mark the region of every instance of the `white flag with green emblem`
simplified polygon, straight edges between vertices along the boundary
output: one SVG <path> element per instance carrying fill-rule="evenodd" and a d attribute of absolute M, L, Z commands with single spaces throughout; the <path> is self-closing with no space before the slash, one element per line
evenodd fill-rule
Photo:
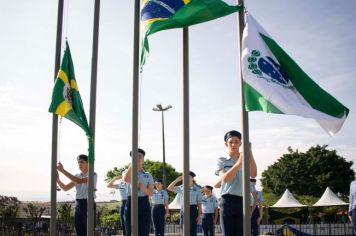
<path fill-rule="evenodd" d="M 243 34 L 242 51 L 242 71 L 244 83 L 244 89 L 245 107 L 247 111 L 263 111 L 271 113 L 276 113 L 301 116 L 307 118 L 312 118 L 316 120 L 322 128 L 330 134 L 334 134 L 340 130 L 350 110 L 316 84 L 283 50 L 258 23 L 248 12 L 246 15 L 246 23 Z"/>

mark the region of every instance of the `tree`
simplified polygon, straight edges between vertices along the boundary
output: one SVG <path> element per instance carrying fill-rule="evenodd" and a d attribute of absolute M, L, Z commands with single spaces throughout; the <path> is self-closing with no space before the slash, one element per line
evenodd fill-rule
<path fill-rule="evenodd" d="M 306 153 L 295 151 L 290 147 L 288 149 L 289 153 L 285 154 L 276 162 L 265 170 L 262 174 L 262 178 L 261 180 L 264 192 L 269 192 L 278 195 L 282 194 L 285 190 L 287 188 L 295 194 L 302 195 L 307 195 L 316 197 L 320 197 L 327 187 L 330 187 L 335 193 L 339 192 L 345 195 L 349 193 L 349 183 L 355 179 L 355 173 L 351 167 L 354 163 L 351 161 L 347 161 L 342 157 L 337 154 L 335 150 L 328 150 L 326 145 L 311 147 Z"/>
<path fill-rule="evenodd" d="M 0 195 L 0 217 L 5 218 L 15 218 L 17 217 L 19 213 L 19 209 L 21 202 L 15 197 L 8 196 L 4 196 Z"/>
<path fill-rule="evenodd" d="M 34 227 L 33 228 L 33 232 L 35 232 L 38 226 L 39 227 L 41 228 L 42 226 L 37 225 L 37 224 L 41 218 L 43 214 L 43 213 L 46 209 L 45 207 L 41 207 L 37 206 L 36 205 L 32 203 L 28 203 L 26 208 L 24 208 L 24 210 L 33 223 Z"/>
<path fill-rule="evenodd" d="M 13 227 L 15 224 L 15 220 L 18 215 L 19 215 L 20 211 L 20 206 L 21 202 L 15 197 L 9 196 L 4 196 L 0 195 L 0 219 L 1 217 L 5 227 L 10 228 L 8 227 Z"/>
<path fill-rule="evenodd" d="M 71 221 L 72 205 L 69 203 L 63 203 L 58 207 L 57 212 L 57 214 L 58 220 L 64 223 L 69 223 Z"/>
<path fill-rule="evenodd" d="M 163 178 L 163 163 L 159 161 L 153 161 L 146 159 L 143 165 L 143 169 L 148 172 L 152 174 L 153 178 Z M 174 180 L 182 173 L 176 171 L 175 168 L 170 165 L 170 164 L 166 163 L 165 168 L 166 166 L 166 176 L 167 184 L 171 183 Z M 121 175 L 124 170 L 128 168 L 129 164 L 128 164 L 123 167 L 115 167 L 111 170 L 108 171 L 105 177 L 105 181 L 108 182 L 116 176 Z M 169 194 L 169 201 L 173 200 L 174 196 L 170 193 Z"/>

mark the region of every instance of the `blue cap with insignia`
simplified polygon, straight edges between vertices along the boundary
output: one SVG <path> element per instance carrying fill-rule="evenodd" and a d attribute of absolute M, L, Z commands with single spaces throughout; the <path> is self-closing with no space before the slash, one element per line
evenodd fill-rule
<path fill-rule="evenodd" d="M 81 154 L 77 156 L 77 161 L 81 160 L 85 160 L 83 161 L 88 162 L 88 156 L 84 154 Z"/>
<path fill-rule="evenodd" d="M 144 149 L 138 148 L 137 152 L 143 154 L 141 155 L 145 156 L 145 151 L 143 150 Z M 130 151 L 130 156 L 132 156 L 132 151 Z"/>
<path fill-rule="evenodd" d="M 239 138 L 241 141 L 242 136 L 241 133 L 235 130 L 230 130 L 232 131 L 227 132 L 224 137 L 224 140 L 225 142 L 230 138 L 234 136 Z"/>

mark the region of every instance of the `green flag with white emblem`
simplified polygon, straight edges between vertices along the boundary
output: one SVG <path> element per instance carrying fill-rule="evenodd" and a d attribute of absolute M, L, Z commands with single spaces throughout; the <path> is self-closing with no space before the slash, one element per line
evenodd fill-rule
<path fill-rule="evenodd" d="M 295 115 L 314 119 L 324 130 L 330 134 L 334 134 L 340 130 L 350 110 L 342 104 L 335 98 L 325 91 L 308 76 L 270 36 L 248 12 L 246 15 L 246 23 L 243 34 L 241 62 L 244 85 L 245 110 L 250 111 L 263 111 L 271 113 L 275 113 Z"/>

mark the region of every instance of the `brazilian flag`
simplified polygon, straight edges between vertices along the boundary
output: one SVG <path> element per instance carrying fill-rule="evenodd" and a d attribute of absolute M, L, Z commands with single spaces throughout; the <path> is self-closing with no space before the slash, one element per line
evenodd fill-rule
<path fill-rule="evenodd" d="M 148 36 L 156 32 L 163 30 L 175 28 L 179 28 L 201 23 L 219 18 L 238 11 L 243 7 L 237 5 L 233 6 L 227 4 L 221 0 L 142 0 L 141 21 L 142 36 L 141 59 L 141 66 L 145 65 L 146 58 L 149 52 Z"/>
<path fill-rule="evenodd" d="M 66 40 L 66 46 L 64 54 L 62 60 L 61 65 L 56 78 L 52 95 L 52 100 L 49 108 L 49 112 L 53 113 L 66 118 L 70 120 L 76 124 L 84 130 L 88 138 L 89 144 L 89 153 L 88 158 L 89 163 L 94 163 L 93 144 L 93 136 L 86 117 L 78 87 L 75 77 L 74 68 L 68 42 Z"/>

